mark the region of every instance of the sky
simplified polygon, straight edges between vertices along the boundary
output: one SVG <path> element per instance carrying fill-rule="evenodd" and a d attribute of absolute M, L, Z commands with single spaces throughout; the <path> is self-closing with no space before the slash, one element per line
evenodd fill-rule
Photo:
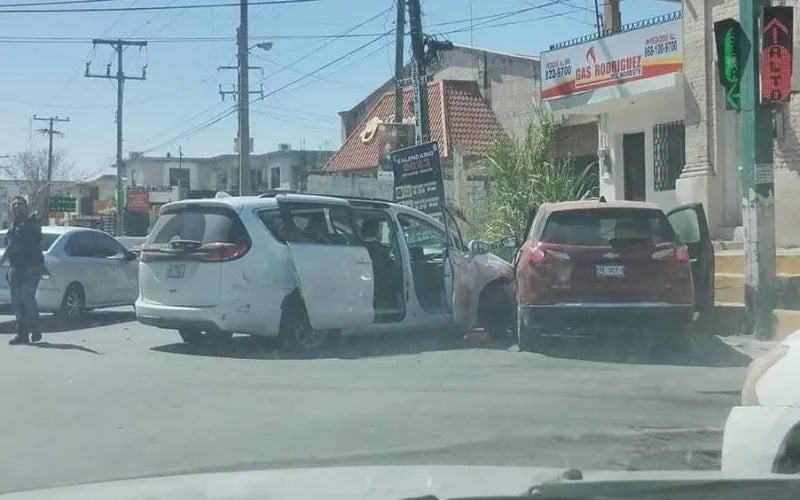
<path fill-rule="evenodd" d="M 44 2 L 62 2 L 66 0 L 1 0 L 0 5 L 0 57 L 4 69 L 0 84 L 0 156 L 47 147 L 47 136 L 36 131 L 47 124 L 31 117 L 67 116 L 70 122 L 57 124 L 64 137 L 55 138 L 56 145 L 74 166 L 71 175 L 85 178 L 112 171 L 116 150 L 116 80 L 84 77 L 87 61 L 92 73 L 104 74 L 110 61 L 112 74 L 116 73 L 116 55 L 111 46 L 92 46 L 92 38 L 147 40 L 147 48 L 128 48 L 124 53 L 124 70 L 128 76 L 140 76 L 146 64 L 146 81 L 128 80 L 124 86 L 124 155 L 134 150 L 152 155 L 179 154 L 191 157 L 233 153 L 233 140 L 237 132 L 236 114 L 218 118 L 235 104 L 229 95 L 223 102 L 218 90 L 232 90 L 237 72 L 216 68 L 236 63 L 235 33 L 239 23 L 238 7 L 184 9 L 186 5 L 233 3 L 237 0 L 93 0 L 35 7 L 39 9 L 178 7 L 166 10 L 60 13 L 24 13 L 2 12 Z M 251 106 L 251 134 L 256 155 L 276 149 L 281 142 L 308 149 L 337 149 L 342 142 L 338 112 L 350 108 L 390 77 L 394 66 L 394 0 L 315 0 L 305 3 L 277 5 L 250 5 L 250 45 L 271 40 L 272 50 L 252 49 L 249 65 L 263 67 L 250 72 L 251 90 L 263 89 L 266 97 Z M 552 43 L 591 33 L 595 28 L 594 0 L 422 0 L 424 32 L 460 44 L 505 52 L 537 55 Z M 678 10 L 679 3 L 653 0 L 622 0 L 623 24 Z M 407 40 L 406 61 L 410 51 Z"/>

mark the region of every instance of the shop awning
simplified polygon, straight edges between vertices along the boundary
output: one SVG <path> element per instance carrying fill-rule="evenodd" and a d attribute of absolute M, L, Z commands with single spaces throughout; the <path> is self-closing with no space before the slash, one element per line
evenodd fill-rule
<path fill-rule="evenodd" d="M 567 115 L 594 115 L 617 111 L 628 106 L 645 103 L 645 101 L 656 101 L 683 100 L 684 92 L 684 84 L 683 73 L 677 72 L 609 87 L 602 88 L 584 93 L 557 98 L 545 101 L 552 111 Z"/>

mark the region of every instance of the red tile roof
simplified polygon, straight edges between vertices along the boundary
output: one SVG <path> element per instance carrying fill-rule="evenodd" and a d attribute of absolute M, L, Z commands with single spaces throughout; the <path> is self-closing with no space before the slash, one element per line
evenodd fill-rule
<path fill-rule="evenodd" d="M 433 82 L 428 85 L 430 132 L 431 139 L 438 142 L 442 158 L 449 158 L 452 147 L 457 145 L 464 156 L 478 156 L 487 152 L 495 140 L 506 134 L 488 104 L 483 99 L 475 82 L 467 81 L 442 80 Z M 377 168 L 379 161 L 379 141 L 373 140 L 365 143 L 361 139 L 361 133 L 368 122 L 376 117 L 385 122 L 393 122 L 394 106 L 394 92 L 387 92 L 378 101 L 323 168 L 327 172 L 366 170 Z M 413 103 L 411 89 L 404 89 L 403 95 L 404 121 L 413 119 Z"/>

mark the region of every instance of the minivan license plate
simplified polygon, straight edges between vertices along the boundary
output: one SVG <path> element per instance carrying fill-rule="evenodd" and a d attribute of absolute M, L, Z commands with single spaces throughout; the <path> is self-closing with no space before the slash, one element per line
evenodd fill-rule
<path fill-rule="evenodd" d="M 596 276 L 600 278 L 623 278 L 625 275 L 625 265 L 609 264 L 601 264 L 596 266 Z"/>
<path fill-rule="evenodd" d="M 167 269 L 166 274 L 167 278 L 172 278 L 183 279 L 185 272 L 185 264 L 170 264 Z"/>

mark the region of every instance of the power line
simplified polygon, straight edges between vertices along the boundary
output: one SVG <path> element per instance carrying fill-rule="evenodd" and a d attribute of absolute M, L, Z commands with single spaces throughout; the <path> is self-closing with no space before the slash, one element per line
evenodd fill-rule
<path fill-rule="evenodd" d="M 80 4 L 93 3 L 103 3 L 115 1 L 120 1 L 118 0 L 57 0 L 53 1 L 35 2 L 18 3 L 6 4 L 2 7 L 33 7 L 55 5 Z"/>
<path fill-rule="evenodd" d="M 383 34 L 378 32 L 371 33 L 345 34 L 311 34 L 289 35 L 249 36 L 249 40 L 329 40 L 370 38 Z M 83 44 L 91 42 L 92 37 L 63 37 L 41 36 L 0 36 L 0 43 L 19 44 L 60 44 L 70 43 Z M 152 43 L 227 43 L 235 41 L 235 37 L 224 37 L 139 37 L 136 39 Z"/>
<path fill-rule="evenodd" d="M 144 153 L 170 146 L 198 134 L 199 133 L 238 111 L 236 106 L 232 106 L 200 124 L 188 130 L 153 147 L 147 149 L 143 151 Z M 386 35 L 381 33 L 381 35 L 314 70 L 264 95 L 250 101 L 250 105 L 257 103 L 307 78 L 317 73 L 366 48 L 383 39 Z"/>
<path fill-rule="evenodd" d="M 82 13 L 115 12 L 150 11 L 163 10 L 194 9 L 200 9 L 230 7 L 238 7 L 239 3 L 219 3 L 217 4 L 162 5 L 158 6 L 126 7 L 104 7 L 80 9 L 70 8 L 40 9 L 1 9 L 0 13 Z M 322 2 L 327 0 L 258 0 L 250 3 L 250 5 L 274 5 L 297 4 Z"/>

